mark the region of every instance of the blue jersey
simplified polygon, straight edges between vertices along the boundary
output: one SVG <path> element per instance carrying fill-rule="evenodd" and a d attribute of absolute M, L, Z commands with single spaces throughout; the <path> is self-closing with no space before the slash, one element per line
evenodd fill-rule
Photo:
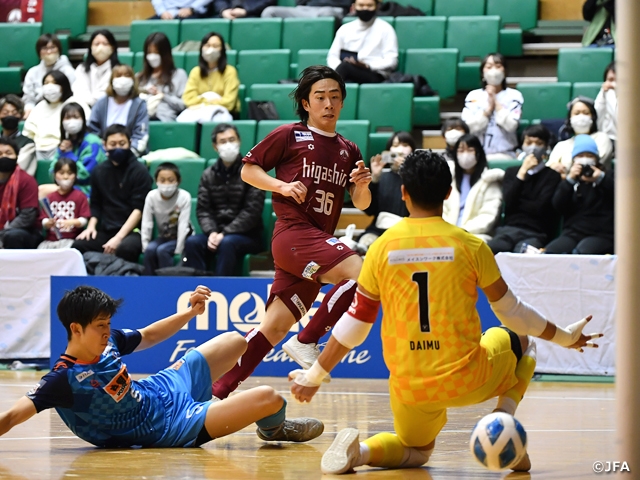
<path fill-rule="evenodd" d="M 192 446 L 203 425 L 207 406 L 201 403 L 211 399 L 211 381 L 206 362 L 200 353 L 184 357 L 169 368 L 151 377 L 138 381 L 131 379 L 121 356 L 132 353 L 140 343 L 141 335 L 139 331 L 123 330 L 112 330 L 107 347 L 95 362 L 83 363 L 68 355 L 62 355 L 51 370 L 27 396 L 33 401 L 38 412 L 48 408 L 55 408 L 66 425 L 80 438 L 94 445 L 106 447 L 145 446 Z M 189 431 L 187 436 L 175 433 L 180 431 Z M 191 364 L 184 360 L 191 358 Z M 184 371 L 178 372 L 186 364 Z M 197 383 L 198 390 L 193 390 Z"/>

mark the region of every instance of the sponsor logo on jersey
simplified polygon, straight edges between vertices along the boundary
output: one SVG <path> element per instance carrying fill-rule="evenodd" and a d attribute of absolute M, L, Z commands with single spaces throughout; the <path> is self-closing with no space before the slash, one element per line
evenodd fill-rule
<path fill-rule="evenodd" d="M 326 243 L 327 243 L 332 246 L 335 245 L 340 242 L 337 238 L 333 237 L 328 239 L 327 238 Z"/>
<path fill-rule="evenodd" d="M 349 159 L 349 155 L 346 149 L 341 149 L 339 154 L 342 160 L 347 160 Z"/>
<path fill-rule="evenodd" d="M 94 372 L 91 370 L 87 370 L 89 371 L 82 372 L 77 375 L 76 376 L 77 381 L 80 382 L 81 382 L 86 379 L 92 375 L 94 375 Z"/>
<path fill-rule="evenodd" d="M 313 141 L 314 139 L 312 133 L 313 132 L 305 131 L 294 131 L 294 134 L 296 142 L 298 142 Z"/>
<path fill-rule="evenodd" d="M 307 312 L 307 310 L 304 304 L 297 294 L 294 294 L 291 298 L 291 300 L 294 304 L 299 310 L 302 316 L 304 316 Z"/>
<path fill-rule="evenodd" d="M 104 391 L 111 396 L 116 403 L 119 403 L 129 390 L 131 383 L 131 379 L 126 368 L 126 364 L 122 364 L 120 370 L 109 383 L 104 387 Z"/>
<path fill-rule="evenodd" d="M 443 248 L 429 248 L 411 249 L 390 251 L 388 254 L 388 261 L 389 265 L 432 262 L 454 262 L 454 248 L 448 247 Z"/>
<path fill-rule="evenodd" d="M 313 275 L 314 274 L 320 269 L 320 265 L 319 265 L 315 262 L 312 261 L 307 264 L 302 273 L 303 277 L 308 279 L 311 280 Z"/>
<path fill-rule="evenodd" d="M 39 383 L 34 386 L 29 392 L 27 392 L 26 396 L 29 397 L 33 396 L 37 391 L 39 389 L 46 384 L 46 380 L 42 379 L 41 379 Z"/>
<path fill-rule="evenodd" d="M 182 366 L 185 362 L 184 358 L 181 358 L 169 367 L 170 368 L 175 370 L 178 371 Z"/>

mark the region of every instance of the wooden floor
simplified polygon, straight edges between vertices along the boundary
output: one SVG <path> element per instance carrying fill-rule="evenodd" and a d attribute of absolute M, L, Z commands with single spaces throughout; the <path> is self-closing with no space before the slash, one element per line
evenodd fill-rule
<path fill-rule="evenodd" d="M 207 479 L 282 479 L 291 480 L 320 478 L 320 458 L 339 429 L 349 426 L 360 428 L 361 439 L 375 433 L 393 430 L 385 381 L 336 379 L 324 387 L 311 405 L 301 405 L 289 400 L 287 417 L 314 416 L 325 421 L 325 434 L 308 444 L 266 444 L 255 436 L 253 427 L 195 449 L 153 449 L 105 450 L 97 449 L 72 435 L 54 411 L 43 412 L 0 438 L 0 480 L 33 479 L 170 479 L 174 478 Z M 426 468 L 392 471 L 364 468 L 359 469 L 355 478 L 428 480 L 451 479 L 576 479 L 593 477 L 592 465 L 596 461 L 616 460 L 614 450 L 614 389 L 612 384 L 581 384 L 533 382 L 516 415 L 528 431 L 529 451 L 533 465 L 530 474 L 491 473 L 473 461 L 468 449 L 469 432 L 478 419 L 494 408 L 494 401 L 464 409 L 450 410 L 448 423 L 438 438 L 435 452 Z M 1 371 L 0 376 L 0 411 L 5 410 L 36 383 L 42 373 Z M 282 391 L 289 398 L 285 380 L 277 378 L 251 378 L 243 384 L 244 388 L 266 383 Z"/>

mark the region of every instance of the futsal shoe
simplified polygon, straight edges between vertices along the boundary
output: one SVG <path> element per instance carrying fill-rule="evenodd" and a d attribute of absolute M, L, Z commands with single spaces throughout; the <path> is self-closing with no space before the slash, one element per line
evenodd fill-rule
<path fill-rule="evenodd" d="M 306 370 L 310 369 L 313 364 L 319 356 L 320 352 L 317 344 L 304 344 L 298 341 L 297 335 L 293 335 L 288 341 L 283 344 L 282 349 L 286 354 L 303 368 Z M 324 383 L 328 383 L 332 380 L 329 374 L 323 380 Z"/>
<path fill-rule="evenodd" d="M 321 463 L 321 471 L 326 474 L 342 474 L 348 472 L 358 465 L 360 454 L 359 431 L 353 428 L 347 428 L 340 431 L 329 448 L 323 455 Z"/>
<path fill-rule="evenodd" d="M 312 418 L 298 418 L 296 419 L 286 419 L 278 428 L 275 432 L 268 436 L 259 427 L 256 431 L 258 437 L 263 440 L 271 442 L 275 441 L 306 442 L 316 438 L 322 434 L 324 430 L 324 424 L 319 420 Z"/>
<path fill-rule="evenodd" d="M 528 453 L 525 452 L 525 454 L 523 458 L 517 464 L 510 468 L 515 472 L 528 472 L 531 468 L 531 462 Z"/>

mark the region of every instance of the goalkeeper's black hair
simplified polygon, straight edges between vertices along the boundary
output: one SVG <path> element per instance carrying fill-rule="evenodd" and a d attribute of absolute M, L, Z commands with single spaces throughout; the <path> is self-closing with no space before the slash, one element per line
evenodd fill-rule
<path fill-rule="evenodd" d="M 433 209 L 441 206 L 446 197 L 452 182 L 452 175 L 447 162 L 442 155 L 435 153 L 430 150 L 417 150 L 408 155 L 400 168 L 399 173 L 406 191 L 415 205 L 425 209 Z"/>

